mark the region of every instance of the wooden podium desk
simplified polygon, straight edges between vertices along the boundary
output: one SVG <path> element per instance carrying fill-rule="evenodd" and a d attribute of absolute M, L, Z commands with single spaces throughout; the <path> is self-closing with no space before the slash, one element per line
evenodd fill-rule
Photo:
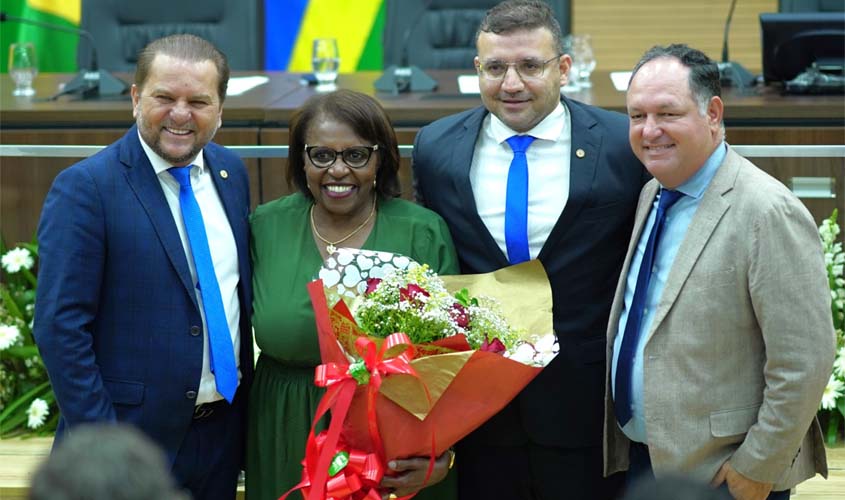
<path fill-rule="evenodd" d="M 11 97 L 12 82 L 7 74 L 0 77 L 0 144 L 106 145 L 119 138 L 133 122 L 130 99 L 80 101 L 63 97 L 56 101 L 40 100 L 57 92 L 59 84 L 73 78 L 72 74 L 41 74 L 36 79 L 36 100 Z M 727 139 L 734 144 L 760 145 L 779 144 L 845 144 L 845 99 L 841 96 L 782 96 L 775 88 L 754 88 L 744 92 L 725 89 Z M 224 103 L 223 126 L 214 139 L 223 145 L 282 145 L 288 143 L 288 127 L 292 114 L 309 97 L 321 91 L 318 87 L 301 85 L 299 75 L 280 72 L 266 72 L 269 82 L 239 96 L 229 96 Z M 459 95 L 456 78 L 467 71 L 428 71 L 440 83 L 435 92 L 396 94 L 377 92 L 372 85 L 381 72 L 363 72 L 339 75 L 336 87 L 357 90 L 376 97 L 384 107 L 396 127 L 400 144 L 411 144 L 418 129 L 436 119 L 480 105 L 481 101 L 478 95 Z M 8 158 L 0 158 L 0 230 L 8 242 L 32 239 L 44 197 L 55 175 L 78 159 L 48 158 Z M 834 178 L 837 192 L 841 193 L 845 180 L 843 159 L 764 159 L 753 161 L 786 183 L 794 176 L 826 176 Z M 247 159 L 246 163 L 250 174 L 254 205 L 290 192 L 284 181 L 285 160 L 280 159 Z M 573 99 L 625 113 L 625 94 L 614 89 L 606 71 L 593 74 L 593 88 L 568 95 Z M 818 220 L 838 205 L 845 215 L 841 194 L 837 199 L 805 200 Z M 405 197 L 410 197 L 411 170 L 408 160 L 403 160 L 401 176 Z M 131 75 L 120 74 L 124 81 L 131 81 Z M 239 71 L 234 76 L 256 75 Z"/>

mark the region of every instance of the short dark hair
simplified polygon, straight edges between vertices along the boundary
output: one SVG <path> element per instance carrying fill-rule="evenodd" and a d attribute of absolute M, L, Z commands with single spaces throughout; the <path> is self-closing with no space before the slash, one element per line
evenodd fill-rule
<path fill-rule="evenodd" d="M 668 46 L 655 46 L 646 51 L 633 69 L 629 84 L 642 66 L 651 61 L 660 58 L 674 58 L 690 70 L 688 83 L 693 97 L 698 103 L 700 112 L 704 112 L 712 97 L 716 96 L 721 97 L 721 86 L 718 65 L 700 50 L 692 48 L 685 44 L 672 44 Z"/>
<path fill-rule="evenodd" d="M 134 83 L 140 90 L 145 83 L 156 55 L 163 54 L 183 61 L 196 62 L 211 61 L 217 69 L 218 75 L 218 97 L 221 104 L 225 99 L 230 72 L 226 56 L 212 44 L 206 40 L 197 36 L 189 34 L 176 34 L 154 40 L 141 50 L 138 55 Z"/>
<path fill-rule="evenodd" d="M 188 499 L 187 495 L 178 490 L 173 479 L 164 452 L 138 430 L 126 424 L 84 424 L 73 428 L 57 445 L 50 456 L 36 471 L 31 480 L 30 495 L 31 500 L 136 500 L 159 499 L 165 500 Z"/>
<path fill-rule="evenodd" d="M 385 199 L 394 198 L 400 194 L 398 174 L 400 163 L 398 144 L 394 130 L 386 113 L 380 104 L 373 98 L 365 94 L 344 89 L 328 93 L 315 95 L 307 100 L 291 119 L 290 130 L 288 167 L 286 176 L 289 186 L 298 188 L 307 198 L 314 199 L 307 185 L 304 154 L 306 133 L 316 120 L 330 118 L 349 126 L 355 134 L 362 139 L 378 145 L 379 167 L 376 176 L 376 192 Z"/>
<path fill-rule="evenodd" d="M 551 32 L 555 48 L 561 55 L 563 51 L 562 34 L 559 23 L 547 3 L 540 0 L 506 0 L 488 10 L 479 27 L 475 39 L 477 44 L 478 38 L 482 32 L 500 34 L 506 34 L 521 30 L 531 30 L 541 28 L 546 28 Z"/>

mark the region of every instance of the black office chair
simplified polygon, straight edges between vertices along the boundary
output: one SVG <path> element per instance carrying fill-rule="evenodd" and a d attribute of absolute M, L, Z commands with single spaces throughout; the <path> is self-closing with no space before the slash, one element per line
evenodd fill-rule
<path fill-rule="evenodd" d="M 779 12 L 845 12 L 845 0 L 779 0 L 779 4 L 778 8 Z"/>
<path fill-rule="evenodd" d="M 473 69 L 473 60 L 476 54 L 475 33 L 487 10 L 497 4 L 500 0 L 386 0 L 386 14 L 383 38 L 383 60 L 385 68 L 391 65 L 403 66 L 414 65 L 424 69 Z M 549 4 L 561 26 L 563 35 L 567 35 L 571 28 L 571 0 L 549 0 Z M 403 61 L 403 52 L 407 46 L 407 61 Z"/>
<path fill-rule="evenodd" d="M 113 71 L 134 72 L 138 52 L 152 40 L 175 33 L 190 33 L 209 40 L 227 56 L 231 70 L 258 70 L 263 68 L 263 0 L 192 0 L 188 1 L 154 0 L 129 1 L 115 0 L 83 0 L 80 27 L 91 33 L 96 43 L 98 67 Z M 92 54 L 90 44 L 81 37 L 77 53 L 77 60 L 80 68 L 89 68 Z"/>

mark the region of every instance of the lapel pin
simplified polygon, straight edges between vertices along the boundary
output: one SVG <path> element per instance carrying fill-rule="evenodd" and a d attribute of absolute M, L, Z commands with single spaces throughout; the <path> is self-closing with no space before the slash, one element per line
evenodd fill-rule
<path fill-rule="evenodd" d="M 226 179 L 228 178 L 228 172 L 225 170 L 221 170 L 220 173 L 221 178 Z"/>
<path fill-rule="evenodd" d="M 575 154 L 577 158 L 584 158 L 586 154 L 584 150 L 579 148 L 579 149 L 576 150 Z"/>

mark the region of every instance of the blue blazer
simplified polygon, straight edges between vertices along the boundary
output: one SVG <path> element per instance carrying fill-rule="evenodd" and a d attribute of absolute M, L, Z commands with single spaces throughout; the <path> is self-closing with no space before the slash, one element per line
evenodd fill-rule
<path fill-rule="evenodd" d="M 628 143 L 626 116 L 564 98 L 572 123 L 572 145 L 569 198 L 562 213 L 539 254 L 550 280 L 553 294 L 554 327 L 560 343 L 560 354 L 511 404 L 466 439 L 466 443 L 522 444 L 529 441 L 549 446 L 574 447 L 601 446 L 602 438 L 606 329 L 611 304 L 630 236 L 639 192 L 650 176 L 633 154 Z M 446 219 L 454 240 L 463 273 L 484 273 L 508 266 L 508 260 L 478 215 L 469 177 L 474 150 L 487 110 L 481 107 L 441 119 L 420 130 L 415 141 L 413 165 L 417 198 Z"/>
<path fill-rule="evenodd" d="M 122 138 L 99 153 L 68 168 L 56 177 L 45 201 L 38 230 L 40 261 L 34 332 L 61 411 L 58 437 L 70 426 L 89 421 L 125 421 L 139 427 L 165 449 L 171 463 L 190 424 L 201 374 L 203 350 L 202 323 L 187 260 L 174 220 L 155 172 L 142 148 L 135 125 Z M 247 174 L 240 159 L 222 147 L 210 142 L 203 151 L 237 243 L 240 278 L 241 336 L 240 367 L 243 376 L 236 401 L 243 405 L 253 370 L 251 327 L 251 274 L 248 249 L 249 192 Z"/>

